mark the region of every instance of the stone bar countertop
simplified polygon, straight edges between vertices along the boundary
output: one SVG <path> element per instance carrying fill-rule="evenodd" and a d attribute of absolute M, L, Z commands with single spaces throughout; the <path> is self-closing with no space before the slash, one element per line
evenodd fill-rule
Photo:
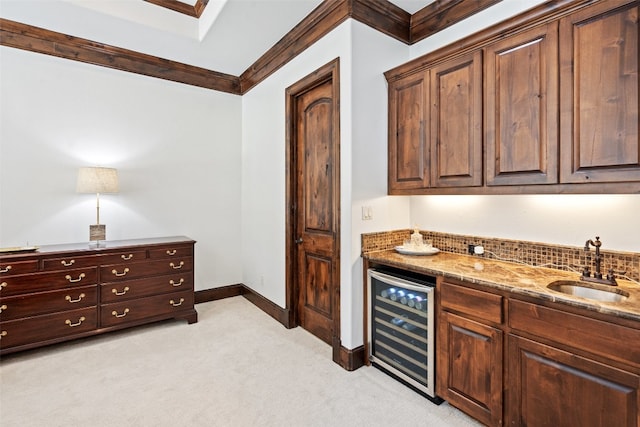
<path fill-rule="evenodd" d="M 640 321 L 640 285 L 628 280 L 617 279 L 618 286 L 612 287 L 583 282 L 584 286 L 614 289 L 629 296 L 622 302 L 604 302 L 561 293 L 546 288 L 549 283 L 559 280 L 579 281 L 580 273 L 495 260 L 477 256 L 455 254 L 442 251 L 434 255 L 404 255 L 392 250 L 386 250 L 366 253 L 362 256 L 372 262 L 432 275 L 461 280 L 517 294 L 537 297 L 544 300 L 556 302 L 623 318 Z"/>

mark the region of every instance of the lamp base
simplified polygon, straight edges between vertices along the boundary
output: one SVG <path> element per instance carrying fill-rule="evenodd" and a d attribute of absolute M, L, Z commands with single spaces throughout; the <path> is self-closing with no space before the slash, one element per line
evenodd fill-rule
<path fill-rule="evenodd" d="M 90 241 L 97 241 L 106 240 L 106 225 L 102 224 L 96 224 L 94 225 L 90 225 Z"/>

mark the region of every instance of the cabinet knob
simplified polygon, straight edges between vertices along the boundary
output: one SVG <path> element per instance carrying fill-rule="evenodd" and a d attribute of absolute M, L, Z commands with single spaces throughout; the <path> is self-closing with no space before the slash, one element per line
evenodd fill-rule
<path fill-rule="evenodd" d="M 127 286 L 125 286 L 123 290 L 124 291 L 119 292 L 117 289 L 113 288 L 112 289 L 112 293 L 118 296 L 120 296 L 124 295 L 128 292 L 130 288 Z"/>
<path fill-rule="evenodd" d="M 73 259 L 67 262 L 66 260 L 61 260 L 61 264 L 66 267 L 71 266 L 75 263 L 75 260 Z"/>
<path fill-rule="evenodd" d="M 174 300 L 170 300 L 169 304 L 170 303 L 173 307 L 176 307 L 181 306 L 184 301 L 184 298 L 180 298 L 179 302 L 176 303 Z"/>
<path fill-rule="evenodd" d="M 173 250 L 167 250 L 166 253 L 167 255 L 172 256 L 176 254 L 178 252 L 175 249 Z"/>
<path fill-rule="evenodd" d="M 2 290 L 2 289 L 7 287 L 8 283 L 7 282 L 4 282 L 0 283 L 0 290 Z"/>
<path fill-rule="evenodd" d="M 115 276 L 120 277 L 124 276 L 130 271 L 129 268 L 125 268 L 122 273 L 118 273 L 116 269 L 114 269 L 111 271 Z"/>
<path fill-rule="evenodd" d="M 71 299 L 73 298 L 69 295 L 68 294 L 65 298 L 65 300 L 71 303 L 76 303 L 81 301 L 85 296 L 84 292 L 83 294 L 82 292 L 77 299 Z"/>
<path fill-rule="evenodd" d="M 0 273 L 4 273 L 8 272 L 13 268 L 11 267 L 13 266 L 9 265 L 7 267 L 0 269 Z"/>
<path fill-rule="evenodd" d="M 172 278 L 169 282 L 173 287 L 177 287 L 182 285 L 184 282 L 184 278 L 182 278 L 176 283 Z"/>
<path fill-rule="evenodd" d="M 70 275 L 66 275 L 65 278 L 71 283 L 75 283 L 79 282 L 85 277 L 86 277 L 85 273 L 81 273 L 78 277 L 77 279 L 73 279 Z"/>
<path fill-rule="evenodd" d="M 133 254 L 123 255 L 125 254 L 121 255 L 121 259 L 126 260 L 124 261 L 131 260 L 133 258 Z"/>
<path fill-rule="evenodd" d="M 81 325 L 81 324 L 87 319 L 83 316 L 79 318 L 78 322 L 74 323 L 69 319 L 68 318 L 65 322 L 65 324 L 71 327 L 76 327 Z"/>
<path fill-rule="evenodd" d="M 182 261 L 178 264 L 180 265 L 175 265 L 172 261 L 169 265 L 171 268 L 176 269 L 180 269 L 184 266 L 184 262 Z"/>
<path fill-rule="evenodd" d="M 4 304 L 0 306 L 0 313 L 1 313 L 6 310 L 7 310 L 8 307 L 6 307 L 8 306 Z"/>
<path fill-rule="evenodd" d="M 2 330 L 0 333 L 0 340 L 3 337 L 7 336 L 8 334 L 6 330 Z"/>
<path fill-rule="evenodd" d="M 117 311 L 113 310 L 111 314 L 117 318 L 122 318 L 126 316 L 130 310 L 128 309 L 130 308 L 125 308 L 122 314 L 118 314 Z"/>

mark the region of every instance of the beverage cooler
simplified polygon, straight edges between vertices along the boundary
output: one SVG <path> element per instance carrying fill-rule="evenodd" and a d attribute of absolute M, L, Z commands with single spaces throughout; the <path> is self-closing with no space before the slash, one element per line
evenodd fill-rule
<path fill-rule="evenodd" d="M 368 325 L 369 359 L 373 365 L 387 372 L 434 402 L 439 404 L 443 401 L 435 395 L 434 310 L 435 277 L 388 270 L 368 269 Z"/>

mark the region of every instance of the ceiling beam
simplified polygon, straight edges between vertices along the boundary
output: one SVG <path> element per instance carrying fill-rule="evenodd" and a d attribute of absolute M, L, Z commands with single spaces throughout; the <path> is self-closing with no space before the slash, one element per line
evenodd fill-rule
<path fill-rule="evenodd" d="M 197 18 L 199 18 L 203 12 L 209 0 L 197 0 L 194 5 L 187 4 L 177 0 L 143 0 L 145 1 L 165 8 Z"/>
<path fill-rule="evenodd" d="M 76 37 L 0 18 L 0 45 L 12 47 L 111 68 L 187 84 L 234 94 L 240 94 L 239 78 L 234 76 L 145 54 Z"/>
<path fill-rule="evenodd" d="M 7 46 L 112 68 L 215 90 L 241 95 L 247 92 L 323 37 L 347 19 L 352 18 L 401 41 L 408 44 L 421 40 L 502 0 L 438 0 L 412 15 L 386 0 L 325 0 L 288 33 L 238 77 L 72 36 L 0 18 L 0 45 Z M 179 11 L 185 11 L 201 14 L 209 0 L 198 0 L 194 6 L 175 0 L 144 0 L 149 2 Z"/>
<path fill-rule="evenodd" d="M 412 44 L 422 40 L 476 13 L 502 1 L 503 0 L 437 0 L 415 13 L 411 16 L 410 31 L 410 43 Z"/>

